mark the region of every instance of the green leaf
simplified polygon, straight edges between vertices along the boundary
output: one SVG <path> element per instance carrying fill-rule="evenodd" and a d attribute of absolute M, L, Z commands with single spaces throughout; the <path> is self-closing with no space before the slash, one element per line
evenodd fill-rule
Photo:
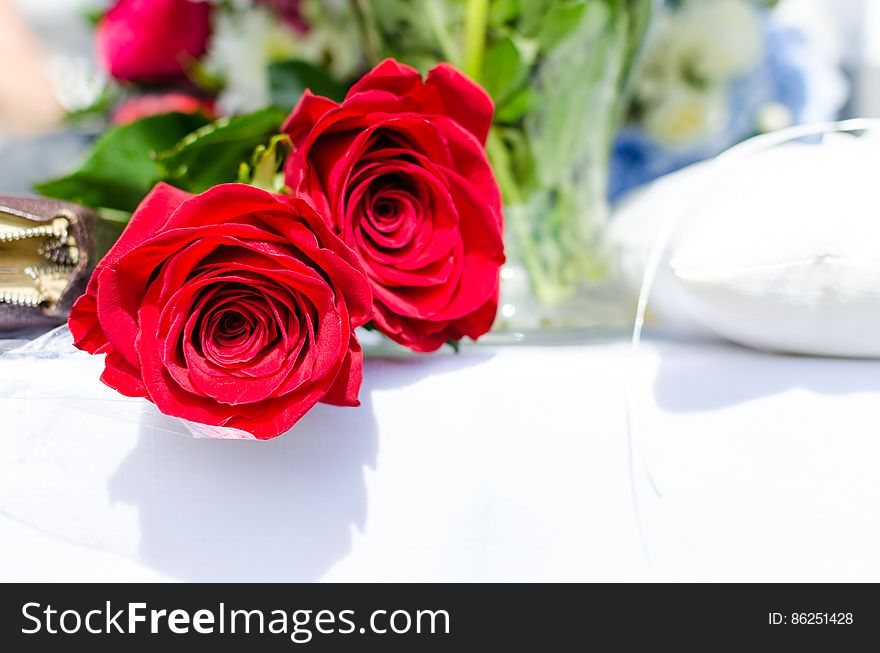
<path fill-rule="evenodd" d="M 285 112 L 272 107 L 252 113 L 233 117 L 225 117 L 202 127 L 186 136 L 175 145 L 157 155 L 157 160 L 164 179 L 176 186 L 194 193 L 200 193 L 217 184 L 237 181 L 241 162 L 248 160 L 256 147 L 267 142 L 278 129 L 285 117 Z"/>
<path fill-rule="evenodd" d="M 522 12 L 522 7 L 524 0 L 495 0 L 490 7 L 489 21 L 491 26 L 496 28 L 501 27 L 515 20 Z"/>
<path fill-rule="evenodd" d="M 131 213 L 127 211 L 123 211 L 104 207 L 96 207 L 96 212 L 100 219 L 103 221 L 111 223 L 124 225 L 128 223 L 131 217 Z"/>
<path fill-rule="evenodd" d="M 102 207 L 132 212 L 155 183 L 162 177 L 153 157 L 155 153 L 169 148 L 187 134 L 204 125 L 208 119 L 196 114 L 169 113 L 147 117 L 128 124 L 111 128 L 96 141 L 90 153 L 75 171 L 65 176 L 34 184 L 35 190 L 43 195 L 72 201 L 94 207 Z"/>
<path fill-rule="evenodd" d="M 578 1 L 553 3 L 542 25 L 538 35 L 538 39 L 543 49 L 550 49 L 554 47 L 567 36 L 579 27 L 588 4 L 585 0 Z"/>
<path fill-rule="evenodd" d="M 313 94 L 323 96 L 340 102 L 345 96 L 345 89 L 324 70 L 307 62 L 296 60 L 290 60 L 270 63 L 268 71 L 271 101 L 273 106 L 290 111 L 294 107 L 306 89 L 310 89 Z"/>
<path fill-rule="evenodd" d="M 521 13 L 518 23 L 518 31 L 522 34 L 529 37 L 537 36 L 546 17 L 553 8 L 558 2 L 566 2 L 569 0 L 529 0 L 521 4 Z"/>
<path fill-rule="evenodd" d="M 90 28 L 96 28 L 107 12 L 107 8 L 95 7 L 87 7 L 82 10 L 81 15 L 83 19 Z"/>
<path fill-rule="evenodd" d="M 498 133 L 507 149 L 511 170 L 517 181 L 520 191 L 527 195 L 534 191 L 536 183 L 536 165 L 530 144 L 523 130 L 518 128 L 508 128 L 498 127 Z"/>
<path fill-rule="evenodd" d="M 530 64 L 526 54 L 510 36 L 505 36 L 493 44 L 487 51 L 484 60 L 481 79 L 486 90 L 499 105 L 503 104 L 507 98 L 523 84 L 528 75 Z"/>
<path fill-rule="evenodd" d="M 501 124 L 514 124 L 519 122 L 531 109 L 535 104 L 537 95 L 531 87 L 523 87 L 497 108 L 495 115 L 495 122 Z"/>
<path fill-rule="evenodd" d="M 532 0 L 524 4 L 521 18 L 519 24 L 519 31 L 525 36 L 537 39 L 543 51 L 551 50 L 564 38 L 578 28 L 585 11 L 590 7 L 601 5 L 604 10 L 621 4 L 621 0 Z"/>

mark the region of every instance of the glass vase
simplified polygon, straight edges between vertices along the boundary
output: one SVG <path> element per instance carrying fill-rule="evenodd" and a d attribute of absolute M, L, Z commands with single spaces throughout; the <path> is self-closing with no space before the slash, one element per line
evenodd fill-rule
<path fill-rule="evenodd" d="M 531 0 L 527 2 L 503 2 L 499 0 L 452 0 L 424 3 L 424 13 L 398 10 L 399 0 L 372 0 L 358 3 L 364 12 L 366 29 L 364 42 L 370 58 L 394 57 L 425 72 L 441 60 L 450 62 L 486 87 L 496 104 L 495 122 L 486 146 L 504 201 L 506 264 L 502 271 L 501 300 L 491 341 L 529 341 L 592 335 L 631 325 L 633 309 L 604 242 L 609 209 L 606 197 L 610 146 L 626 98 L 627 86 L 654 6 L 653 0 Z"/>

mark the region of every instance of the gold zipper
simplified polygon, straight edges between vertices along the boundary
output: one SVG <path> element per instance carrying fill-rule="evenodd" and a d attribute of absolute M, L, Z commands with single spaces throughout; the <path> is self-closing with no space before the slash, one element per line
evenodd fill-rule
<path fill-rule="evenodd" d="M 72 215 L 58 215 L 49 223 L 34 225 L 31 221 L 12 213 L 0 211 L 0 303 L 24 307 L 53 309 L 72 280 L 79 260 L 79 249 L 71 230 L 71 224 L 77 219 Z"/>

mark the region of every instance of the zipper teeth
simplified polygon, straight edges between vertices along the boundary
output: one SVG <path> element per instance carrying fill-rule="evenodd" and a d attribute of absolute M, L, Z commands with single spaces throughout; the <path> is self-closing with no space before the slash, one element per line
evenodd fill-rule
<path fill-rule="evenodd" d="M 5 304 L 9 304 L 20 307 L 35 308 L 40 306 L 44 300 L 42 294 L 33 295 L 7 291 L 0 291 L 0 303 Z"/>
<path fill-rule="evenodd" d="M 43 286 L 44 278 L 55 275 L 69 275 L 78 262 L 78 252 L 75 247 L 69 247 L 67 243 L 69 236 L 69 224 L 64 221 L 60 227 L 58 218 L 54 224 L 43 225 L 6 232 L 0 232 L 0 245 L 31 239 L 45 238 L 47 241 L 37 246 L 36 252 L 44 258 L 45 262 L 21 270 L 35 285 L 34 291 L 25 293 L 0 289 L 0 304 L 4 304 L 27 308 L 38 308 L 46 304 L 49 297 Z"/>
<path fill-rule="evenodd" d="M 70 273 L 70 266 L 49 262 L 25 268 L 22 273 L 35 283 L 35 293 L 26 293 L 7 291 L 0 291 L 0 304 L 9 304 L 20 307 L 33 308 L 41 307 L 46 301 L 47 293 L 42 286 L 46 277 L 50 277 L 54 275 L 66 275 Z"/>
<path fill-rule="evenodd" d="M 37 251 L 42 256 L 48 261 L 54 264 L 61 266 L 74 267 L 78 262 L 78 251 L 75 247 L 71 247 L 66 244 L 66 238 L 63 239 L 51 240 L 40 246 Z"/>
<path fill-rule="evenodd" d="M 11 232 L 0 233 L 0 243 L 8 243 L 32 238 L 51 237 L 60 241 L 66 240 L 67 236 L 67 229 L 61 229 L 47 225 L 29 228 Z"/>
<path fill-rule="evenodd" d="M 30 266 L 24 269 L 24 273 L 35 282 L 39 281 L 44 277 L 56 275 L 61 276 L 69 274 L 71 270 L 69 265 L 48 261 L 46 263 L 42 263 L 35 266 Z"/>

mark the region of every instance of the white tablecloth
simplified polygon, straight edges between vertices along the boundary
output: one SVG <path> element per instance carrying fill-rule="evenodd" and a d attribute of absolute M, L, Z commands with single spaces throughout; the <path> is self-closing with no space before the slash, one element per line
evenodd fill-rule
<path fill-rule="evenodd" d="M 398 580 L 402 581 L 736 579 L 767 580 L 880 579 L 880 363 L 773 356 L 722 345 L 655 340 L 644 345 L 632 385 L 635 462 L 630 465 L 625 394 L 631 366 L 626 342 L 550 348 L 467 348 L 463 354 L 368 361 L 361 409 L 319 406 L 286 435 L 268 443 L 198 440 L 181 436 L 181 425 L 150 410 L 145 402 L 124 400 L 98 383 L 101 360 L 83 355 L 54 360 L 0 359 L 0 580 Z"/>

